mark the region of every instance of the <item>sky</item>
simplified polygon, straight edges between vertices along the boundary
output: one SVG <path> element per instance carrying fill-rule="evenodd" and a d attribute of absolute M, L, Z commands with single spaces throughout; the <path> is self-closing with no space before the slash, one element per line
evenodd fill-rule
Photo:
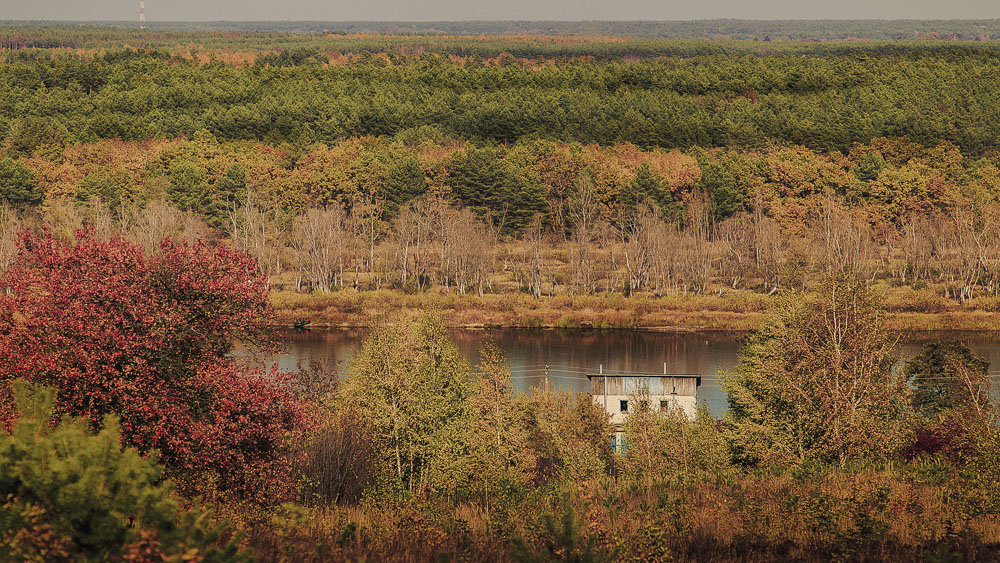
<path fill-rule="evenodd" d="M 1000 0 L 469 0 L 145 0 L 148 21 L 214 21 L 320 20 L 325 21 L 385 20 L 397 21 L 468 20 L 678 20 L 723 18 L 746 19 L 1000 19 Z M 139 0 L 0 0 L 0 20 L 131 20 L 137 17 Z"/>

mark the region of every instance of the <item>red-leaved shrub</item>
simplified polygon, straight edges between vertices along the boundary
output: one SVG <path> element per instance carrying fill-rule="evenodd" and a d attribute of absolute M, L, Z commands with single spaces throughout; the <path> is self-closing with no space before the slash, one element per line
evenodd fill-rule
<path fill-rule="evenodd" d="M 8 412 L 10 381 L 22 378 L 56 387 L 58 412 L 88 418 L 96 427 L 107 413 L 121 417 L 122 441 L 145 452 L 157 450 L 169 473 L 191 492 L 231 494 L 263 503 L 289 494 L 288 444 L 301 426 L 302 412 L 281 374 L 253 371 L 228 355 L 235 340 L 261 342 L 270 313 L 265 283 L 251 258 L 224 246 L 163 242 L 158 254 L 148 255 L 139 247 L 120 239 L 100 241 L 82 230 L 73 242 L 61 242 L 48 235 L 22 234 L 19 258 L 0 280 L 0 384 L 4 412 Z"/>

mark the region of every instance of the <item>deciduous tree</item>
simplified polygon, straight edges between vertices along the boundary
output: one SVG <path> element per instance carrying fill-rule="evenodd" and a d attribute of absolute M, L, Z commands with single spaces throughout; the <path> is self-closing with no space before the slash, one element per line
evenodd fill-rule
<path fill-rule="evenodd" d="M 828 278 L 815 295 L 805 298 L 787 298 L 758 331 L 751 335 L 742 349 L 740 367 L 724 376 L 724 386 L 729 393 L 730 412 L 727 416 L 732 427 L 732 441 L 738 456 L 746 463 L 800 463 L 809 459 L 844 462 L 850 459 L 884 459 L 903 445 L 909 424 L 909 408 L 904 376 L 893 369 L 898 338 L 889 330 L 874 294 L 859 279 L 840 277 Z"/>
<path fill-rule="evenodd" d="M 301 414 L 280 373 L 259 374 L 228 356 L 235 341 L 261 344 L 270 312 L 265 286 L 251 258 L 225 247 L 164 241 L 155 256 L 122 239 L 98 240 L 88 231 L 81 231 L 74 241 L 57 241 L 49 235 L 23 234 L 19 258 L 0 281 L 7 291 L 0 295 L 0 380 L 9 400 L 10 382 L 19 377 L 57 388 L 57 413 L 84 417 L 98 429 L 108 414 L 120 416 L 123 443 L 145 452 L 158 451 L 170 475 L 175 476 L 188 492 L 232 494 L 264 503 L 290 493 L 286 472 L 288 439 L 302 426 Z"/>

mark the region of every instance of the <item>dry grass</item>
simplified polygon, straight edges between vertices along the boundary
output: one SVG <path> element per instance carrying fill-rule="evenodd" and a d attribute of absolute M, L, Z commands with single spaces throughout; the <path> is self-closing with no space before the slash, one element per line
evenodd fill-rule
<path fill-rule="evenodd" d="M 598 328 L 621 329 L 745 331 L 757 328 L 776 298 L 749 291 L 730 291 L 726 293 L 707 295 L 682 294 L 659 297 L 648 295 L 623 296 L 619 294 L 545 297 L 537 300 L 524 293 L 487 294 L 483 296 L 432 291 L 413 295 L 393 290 L 365 291 L 345 290 L 321 294 L 303 294 L 290 291 L 273 291 L 271 296 L 280 324 L 287 325 L 298 319 L 309 319 L 315 327 L 368 326 L 383 313 L 400 322 L 417 317 L 427 309 L 441 310 L 450 326 L 461 327 L 560 328 Z M 890 325 L 901 330 L 995 330 L 1000 323 L 1000 300 L 992 297 L 977 298 L 964 304 L 931 297 L 927 290 L 894 288 L 884 296 L 884 304 L 890 316 Z"/>
<path fill-rule="evenodd" d="M 530 494 L 502 514 L 489 515 L 476 503 L 393 502 L 327 509 L 290 508 L 281 510 L 269 522 L 250 527 L 246 542 L 262 559 L 306 561 L 351 560 L 419 561 L 444 558 L 477 561 L 510 561 L 516 537 L 533 544 L 546 537 L 540 517 L 547 512 L 557 516 L 565 510 L 561 491 L 573 490 L 569 500 L 584 527 L 580 535 L 597 537 L 599 549 L 617 551 L 622 561 L 869 560 L 994 560 L 1000 553 L 1000 521 L 996 514 L 978 514 L 964 498 L 953 470 L 931 465 L 881 469 L 842 470 L 835 467 L 797 474 L 748 473 L 729 479 L 644 484 L 600 478 L 583 483 L 567 483 Z"/>
<path fill-rule="evenodd" d="M 272 300 L 281 323 L 287 324 L 299 319 L 309 319 L 314 326 L 365 326 L 382 313 L 391 311 L 393 319 L 405 320 L 417 316 L 427 309 L 441 310 L 450 325 L 462 327 L 571 328 L 613 328 L 747 330 L 756 326 L 767 309 L 768 298 L 747 293 L 720 297 L 715 296 L 625 297 L 619 295 L 603 296 L 559 296 L 536 299 L 524 294 L 490 294 L 483 296 L 432 292 L 410 295 L 396 291 L 384 290 L 365 292 L 344 290 L 333 293 L 307 295 L 290 292 L 272 292 Z"/>

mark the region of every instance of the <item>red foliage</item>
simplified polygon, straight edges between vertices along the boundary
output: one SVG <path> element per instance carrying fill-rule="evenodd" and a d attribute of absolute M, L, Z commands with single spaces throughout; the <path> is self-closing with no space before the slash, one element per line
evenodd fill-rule
<path fill-rule="evenodd" d="M 251 258 L 223 246 L 163 242 L 160 253 L 149 257 L 138 247 L 120 239 L 99 242 L 84 230 L 73 244 L 56 241 L 49 235 L 22 234 L 20 257 L 0 282 L 8 291 L 0 296 L 0 380 L 6 389 L 14 377 L 53 385 L 58 391 L 58 411 L 89 418 L 96 427 L 109 412 L 121 417 L 122 441 L 145 452 L 157 450 L 165 466 L 183 485 L 210 482 L 216 490 L 264 501 L 287 492 L 287 472 L 283 472 L 285 450 L 291 435 L 301 427 L 302 414 L 282 375 L 253 373 L 228 356 L 234 340 L 261 342 L 270 313 L 265 284 Z"/>
<path fill-rule="evenodd" d="M 904 459 L 912 460 L 921 456 L 940 454 L 953 461 L 959 461 L 975 453 L 979 443 L 979 437 L 985 435 L 987 424 L 983 418 L 978 416 L 970 409 L 959 408 L 946 413 L 936 423 L 921 429 L 916 432 L 910 445 L 903 452 Z"/>
<path fill-rule="evenodd" d="M 933 455 L 942 451 L 946 444 L 946 439 L 933 429 L 921 429 L 915 433 L 911 444 L 902 453 L 904 459 L 912 460 L 922 456 Z"/>

